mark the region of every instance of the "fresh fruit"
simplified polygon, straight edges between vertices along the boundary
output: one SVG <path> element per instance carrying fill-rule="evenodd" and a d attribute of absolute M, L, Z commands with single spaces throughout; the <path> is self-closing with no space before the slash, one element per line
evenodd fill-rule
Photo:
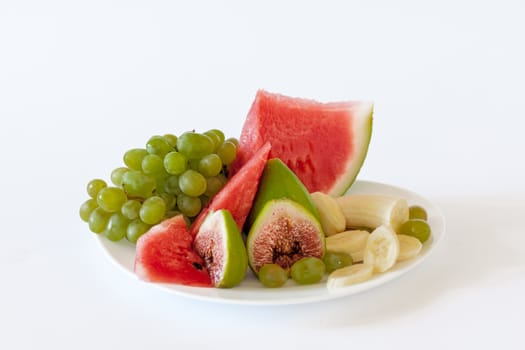
<path fill-rule="evenodd" d="M 331 252 L 327 250 L 323 259 L 326 267 L 326 272 L 331 273 L 331 272 L 346 266 L 352 265 L 353 261 L 351 255 L 345 253 L 341 253 Z"/>
<path fill-rule="evenodd" d="M 417 238 L 410 236 L 402 234 L 398 234 L 399 248 L 399 254 L 397 260 L 398 262 L 410 259 L 418 255 L 422 248 L 422 244 Z"/>
<path fill-rule="evenodd" d="M 344 253 L 349 254 L 352 258 L 353 262 L 358 262 L 363 260 L 363 257 L 368 238 L 370 234 L 368 231 L 362 230 L 347 230 L 328 237 L 326 239 L 326 251 L 334 253 Z"/>
<path fill-rule="evenodd" d="M 166 219 L 181 213 L 188 219 L 192 220 L 199 214 L 206 203 L 226 184 L 229 166 L 221 161 L 217 151 L 225 142 L 224 135 L 220 130 L 213 129 L 201 134 L 194 131 L 184 133 L 179 137 L 169 134 L 163 136 L 155 135 L 148 139 L 144 148 L 134 148 L 125 152 L 123 159 L 125 166 L 115 168 L 111 173 L 110 178 L 114 186 L 108 187 L 106 182 L 100 178 L 89 181 L 86 190 L 91 199 L 81 204 L 79 213 L 82 220 L 88 222 L 91 231 L 95 233 L 105 232 L 109 239 L 116 240 L 126 237 L 131 243 L 135 242 L 145 229 Z M 127 220 L 120 220 L 118 231 L 109 219 L 113 213 L 120 214 Z M 235 148 L 229 155 L 235 157 L 236 150 L 235 139 L 228 139 L 228 146 Z M 134 226 L 129 230 L 125 227 L 126 223 Z M 140 220 L 143 224 L 137 223 L 136 219 Z M 90 218 L 96 209 L 97 213 Z"/>
<path fill-rule="evenodd" d="M 270 264 L 266 264 L 261 267 L 259 271 L 258 277 L 261 282 L 265 287 L 274 288 L 281 287 L 287 282 L 288 278 L 288 272 L 279 265 L 272 263 Z"/>
<path fill-rule="evenodd" d="M 382 195 L 360 194 L 343 195 L 335 199 L 342 211 L 346 221 L 346 227 L 366 227 L 374 229 L 382 225 L 386 225 L 392 227 L 395 232 L 398 232 L 400 225 L 408 219 L 409 212 L 407 199 Z"/>
<path fill-rule="evenodd" d="M 212 283 L 215 287 L 226 288 L 231 288 L 241 283 L 247 271 L 248 265 L 246 249 L 240 232 L 236 223 L 228 210 L 219 210 L 209 214 L 204 221 L 195 237 L 193 244 L 195 250 L 203 259 L 210 276 Z"/>
<path fill-rule="evenodd" d="M 192 248 L 192 243 L 193 239 L 184 218 L 181 214 L 152 227 L 149 231 L 141 236 L 137 241 L 134 268 L 135 273 L 145 281 L 167 283 L 175 283 L 184 285 L 210 287 L 212 284 L 203 260 Z"/>
<path fill-rule="evenodd" d="M 409 207 L 409 219 L 421 219 L 426 221 L 428 219 L 428 215 L 426 211 L 422 206 L 417 205 L 413 205 Z"/>
<path fill-rule="evenodd" d="M 431 230 L 430 226 L 426 221 L 419 219 L 410 219 L 403 223 L 400 227 L 398 233 L 407 235 L 412 236 L 416 238 L 422 242 L 420 243 L 425 243 L 431 235 Z"/>
<path fill-rule="evenodd" d="M 202 223 L 209 213 L 222 209 L 228 210 L 232 215 L 241 232 L 245 221 L 249 213 L 258 187 L 260 178 L 267 160 L 271 145 L 267 144 L 259 150 L 259 151 L 236 175 L 229 179 L 226 185 L 220 190 L 200 213 L 193 223 L 191 229 L 193 235 L 196 235 Z"/>
<path fill-rule="evenodd" d="M 365 159 L 371 137 L 372 125 L 373 104 L 368 102 L 345 102 L 321 103 L 310 100 L 290 97 L 259 90 L 245 121 L 241 134 L 235 160 L 232 164 L 231 170 L 235 173 L 268 141 L 272 146 L 269 158 L 280 158 L 299 177 L 310 193 L 319 191 L 336 196 L 344 193 L 354 181 Z"/>
<path fill-rule="evenodd" d="M 269 159 L 264 168 L 260 181 L 259 187 L 256 195 L 246 223 L 247 228 L 249 229 L 262 209 L 268 201 L 276 199 L 289 199 L 299 204 L 306 209 L 313 215 L 318 218 L 318 213 L 312 198 L 307 190 L 296 175 L 278 158 Z"/>
<path fill-rule="evenodd" d="M 332 196 L 325 194 L 321 192 L 313 192 L 311 196 L 316 206 L 318 212 L 321 225 L 326 236 L 330 236 L 343 231 L 346 227 L 346 221 L 342 211 L 340 207 Z"/>
<path fill-rule="evenodd" d="M 292 264 L 290 271 L 290 275 L 295 282 L 299 284 L 314 284 L 320 282 L 324 275 L 326 270 L 324 262 L 320 258 L 308 256 L 300 259 Z"/>
<path fill-rule="evenodd" d="M 249 265 L 257 275 L 262 266 L 273 263 L 277 264 L 287 270 L 297 261 L 304 257 L 314 257 L 322 259 L 325 251 L 324 233 L 316 217 L 299 204 L 288 199 L 269 200 L 257 217 L 247 236 L 247 246 Z"/>
<path fill-rule="evenodd" d="M 399 255 L 399 242 L 396 234 L 390 227 L 381 225 L 377 228 L 369 235 L 365 249 L 363 259 L 364 264 L 368 264 L 374 267 L 373 268 L 374 272 L 384 272 L 391 268 L 396 262 Z"/>
<path fill-rule="evenodd" d="M 334 271 L 328 276 L 327 283 L 327 289 L 337 289 L 343 287 L 348 286 L 365 281 L 371 278 L 373 274 L 373 266 L 367 264 L 359 263 L 342 268 Z"/>

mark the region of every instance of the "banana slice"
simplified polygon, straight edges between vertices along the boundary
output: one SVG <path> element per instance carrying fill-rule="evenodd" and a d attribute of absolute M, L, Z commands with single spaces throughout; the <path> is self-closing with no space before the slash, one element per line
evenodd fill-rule
<path fill-rule="evenodd" d="M 321 192 L 317 192 L 310 194 L 316 206 L 319 213 L 321 225 L 326 236 L 330 236 L 345 230 L 346 224 L 345 218 L 342 211 L 340 207 L 336 202 L 334 198 L 328 195 Z"/>
<path fill-rule="evenodd" d="M 387 225 L 392 227 L 395 232 L 397 232 L 401 224 L 408 220 L 409 216 L 409 207 L 406 199 L 396 197 L 381 195 L 359 195 L 347 195 L 335 198 L 336 203 L 340 206 L 346 221 L 346 227 L 366 227 L 374 229 L 382 225 Z"/>
<path fill-rule="evenodd" d="M 342 287 L 351 285 L 365 281 L 369 279 L 373 274 L 373 266 L 366 264 L 360 263 L 358 264 L 354 264 L 334 271 L 328 276 L 327 283 L 327 287 L 330 289 L 336 289 Z"/>
<path fill-rule="evenodd" d="M 351 230 L 345 231 L 325 238 L 326 246 L 326 250 L 330 252 L 339 253 L 345 253 L 351 255 L 353 262 L 358 262 L 363 260 L 363 256 L 365 247 L 367 243 L 368 238 L 370 234 L 368 231 L 360 230 Z"/>
<path fill-rule="evenodd" d="M 417 256 L 420 252 L 423 246 L 420 240 L 414 237 L 408 235 L 401 234 L 397 235 L 399 243 L 399 255 L 396 261 L 401 261 L 409 259 Z"/>
<path fill-rule="evenodd" d="M 364 252 L 363 263 L 372 265 L 374 269 L 374 272 L 384 272 L 391 268 L 396 262 L 399 255 L 400 247 L 397 235 L 390 227 L 382 225 L 377 228 L 369 235 Z"/>

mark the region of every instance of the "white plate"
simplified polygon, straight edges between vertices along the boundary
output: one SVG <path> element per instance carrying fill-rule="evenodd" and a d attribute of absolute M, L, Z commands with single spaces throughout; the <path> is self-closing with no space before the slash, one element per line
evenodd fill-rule
<path fill-rule="evenodd" d="M 382 194 L 400 196 L 406 198 L 410 205 L 419 204 L 426 208 L 428 215 L 428 221 L 432 229 L 432 236 L 423 246 L 421 253 L 415 258 L 397 264 L 390 270 L 384 273 L 375 275 L 372 279 L 362 283 L 342 288 L 336 291 L 327 289 L 325 283 L 303 286 L 296 284 L 290 279 L 284 287 L 273 289 L 265 288 L 249 270 L 246 277 L 239 286 L 229 289 L 191 287 L 173 284 L 167 284 L 144 282 L 176 295 L 223 303 L 261 305 L 294 304 L 322 301 L 356 294 L 384 284 L 399 277 L 414 268 L 427 258 L 444 235 L 445 227 L 444 217 L 438 207 L 428 200 L 417 194 L 404 189 L 380 183 L 365 181 L 356 181 L 348 193 Z M 97 235 L 100 244 L 111 260 L 124 271 L 134 278 L 138 278 L 133 271 L 135 246 L 124 240 L 116 243 L 108 240 L 103 236 Z"/>

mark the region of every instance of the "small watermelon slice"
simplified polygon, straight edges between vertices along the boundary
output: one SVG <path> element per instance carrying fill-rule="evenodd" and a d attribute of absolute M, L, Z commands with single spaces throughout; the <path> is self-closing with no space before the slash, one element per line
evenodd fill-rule
<path fill-rule="evenodd" d="M 229 211 L 233 217 L 241 233 L 245 222 L 249 213 L 258 188 L 259 182 L 270 152 L 271 147 L 269 143 L 265 143 L 257 150 L 235 175 L 230 178 L 226 184 L 212 199 L 196 218 L 191 227 L 192 236 L 195 236 L 203 222 L 209 214 L 221 209 L 225 209 Z"/>
<path fill-rule="evenodd" d="M 185 221 L 183 215 L 179 215 L 165 220 L 159 224 L 154 226 L 137 240 L 134 270 L 137 275 L 145 281 L 165 283 L 173 283 L 191 286 L 208 287 L 212 286 L 211 280 L 202 258 L 193 250 L 192 246 L 193 238 Z"/>
<path fill-rule="evenodd" d="M 361 101 L 322 103 L 311 100 L 290 97 L 259 90 L 245 121 L 240 138 L 237 156 L 231 167 L 233 173 L 240 170 L 245 163 L 268 141 L 272 146 L 269 158 L 279 158 L 298 176 L 310 193 L 319 191 L 335 196 L 343 194 L 352 184 L 360 170 L 365 159 L 371 137 L 372 125 L 373 103 Z"/>

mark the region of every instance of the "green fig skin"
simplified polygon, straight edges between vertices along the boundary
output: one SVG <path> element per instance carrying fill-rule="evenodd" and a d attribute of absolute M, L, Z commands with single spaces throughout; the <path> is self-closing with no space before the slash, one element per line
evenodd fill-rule
<path fill-rule="evenodd" d="M 319 221 L 319 215 L 315 205 L 308 191 L 304 185 L 290 168 L 282 161 L 278 158 L 273 158 L 268 160 L 260 180 L 259 187 L 257 192 L 249 215 L 246 222 L 245 231 L 248 232 L 250 228 L 254 223 L 259 214 L 268 201 L 278 199 L 288 199 L 297 203 L 310 212 Z"/>
<path fill-rule="evenodd" d="M 220 288 L 231 288 L 236 286 L 242 282 L 247 272 L 248 266 L 248 259 L 247 252 L 242 235 L 233 217 L 229 211 L 222 209 L 208 215 L 195 237 L 194 246 L 203 259 L 209 272 L 214 286 Z M 224 263 L 218 279 L 213 276 L 213 266 L 209 264 L 209 259 L 204 255 L 209 253 L 207 247 L 209 237 L 198 237 L 202 230 L 203 234 L 207 231 L 212 231 L 216 234 L 222 236 L 222 246 L 214 246 L 212 250 L 223 249 L 222 254 Z M 212 261 L 216 262 L 218 259 L 214 256 Z"/>

